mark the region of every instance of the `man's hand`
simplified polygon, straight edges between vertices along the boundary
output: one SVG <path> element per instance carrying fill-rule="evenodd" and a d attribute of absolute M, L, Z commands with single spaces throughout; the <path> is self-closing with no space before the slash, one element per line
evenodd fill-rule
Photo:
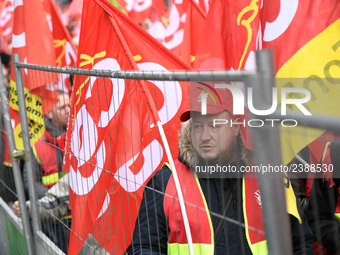
<path fill-rule="evenodd" d="M 19 201 L 15 201 L 13 204 L 12 208 L 13 208 L 14 213 L 17 217 L 21 217 L 21 213 L 20 208 Z"/>

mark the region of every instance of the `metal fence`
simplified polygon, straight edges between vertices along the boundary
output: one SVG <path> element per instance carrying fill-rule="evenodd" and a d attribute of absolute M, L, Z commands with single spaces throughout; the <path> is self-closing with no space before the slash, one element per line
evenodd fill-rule
<path fill-rule="evenodd" d="M 120 172 L 115 167 L 110 168 L 100 161 L 99 157 L 105 157 L 105 152 L 100 150 L 99 141 L 104 138 L 102 134 L 94 134 L 87 114 L 82 115 L 81 123 L 76 124 L 80 119 L 74 117 L 74 126 L 79 125 L 78 137 L 85 141 L 84 135 L 89 137 L 87 141 L 96 143 L 95 161 L 86 154 L 86 149 L 92 155 L 91 144 L 77 144 L 83 154 L 79 152 L 77 157 L 66 153 L 66 157 L 74 157 L 83 162 L 79 164 L 99 172 L 103 171 L 107 179 L 120 180 L 126 184 L 125 190 L 140 198 L 130 202 L 131 197 L 116 197 L 112 195 L 111 199 L 117 199 L 110 215 L 115 215 L 111 220 L 110 226 L 116 226 L 107 232 L 106 241 L 93 239 L 90 234 L 83 238 L 82 231 L 94 235 L 96 231 L 104 231 L 105 222 L 93 223 L 90 230 L 71 227 L 68 217 L 61 217 L 60 211 L 46 207 L 61 190 L 49 190 L 52 195 L 46 198 L 37 196 L 37 179 L 32 161 L 37 154 L 30 148 L 40 137 L 32 132 L 32 125 L 39 125 L 40 119 L 31 119 L 27 122 L 27 108 L 34 109 L 33 100 L 27 100 L 27 94 L 22 85 L 33 84 L 37 80 L 25 80 L 23 73 L 29 70 L 35 74 L 36 79 L 45 79 L 53 74 L 61 74 L 74 76 L 76 81 L 88 81 L 91 92 L 90 97 L 94 97 L 102 93 L 108 93 L 106 88 L 98 85 L 113 84 L 119 85 L 119 81 L 135 81 L 135 87 L 141 81 L 151 81 L 148 86 L 151 97 L 156 99 L 160 89 L 164 98 L 173 100 L 173 107 L 178 107 L 178 94 L 164 95 L 174 91 L 164 89 L 176 86 L 176 82 L 183 81 L 188 86 L 193 82 L 240 82 L 256 91 L 253 104 L 267 109 L 271 102 L 271 88 L 275 86 L 271 55 L 270 51 L 259 51 L 257 55 L 257 71 L 189 71 L 181 72 L 89 70 L 73 68 L 61 68 L 20 63 L 18 56 L 14 56 L 14 61 L 16 80 L 16 92 L 21 124 L 24 149 L 18 151 L 15 146 L 14 137 L 17 133 L 13 131 L 6 98 L 6 90 L 1 81 L 1 99 L 4 125 L 7 139 L 12 162 L 12 166 L 2 171 L 13 171 L 13 175 L 2 177 L 2 187 L 6 192 L 0 205 L 3 218 L 0 222 L 5 224 L 9 246 L 3 239 L 2 242 L 10 254 L 62 254 L 68 250 L 69 238 L 70 234 L 78 238 L 78 251 L 82 254 L 97 254 L 114 253 L 113 247 L 123 242 L 125 247 L 130 244 L 134 229 L 136 218 L 130 219 L 130 225 L 124 225 L 124 218 L 137 214 L 140 203 L 149 205 L 155 202 L 158 193 L 166 197 L 165 190 L 161 191 L 150 184 L 145 184 L 150 175 L 142 165 L 143 179 L 129 179 L 126 170 Z M 257 174 L 261 196 L 260 203 L 262 208 L 264 229 L 267 241 L 269 254 L 292 254 L 292 249 L 297 246 L 296 239 L 303 244 L 306 233 L 302 225 L 295 230 L 300 237 L 292 236 L 290 220 L 287 213 L 285 188 L 283 184 L 285 176 L 275 173 Z M 252 128 L 254 159 L 253 163 L 259 166 L 268 165 L 277 166 L 282 165 L 282 156 L 280 142 L 280 133 L 285 132 L 277 126 L 265 123 L 261 128 Z M 336 117 L 317 115 L 309 116 L 288 110 L 285 119 L 294 119 L 302 126 L 317 128 L 340 133 L 340 119 Z M 228 232 L 236 231 L 238 242 L 242 243 L 247 228 L 258 234 L 263 234 L 257 225 L 250 225 L 238 216 L 232 217 L 210 208 L 209 212 L 214 222 L 221 218 L 225 224 L 222 231 L 226 237 Z M 178 199 L 183 217 L 186 236 L 188 243 L 188 252 L 197 254 L 197 250 L 194 246 L 191 235 L 197 235 L 194 231 L 189 231 L 190 225 L 185 215 L 193 206 L 198 213 L 207 210 L 197 204 L 187 203 L 177 188 L 178 196 L 172 199 Z M 90 184 L 91 180 L 79 182 L 79 176 L 71 172 L 58 180 L 58 185 L 71 185 L 70 200 L 74 201 Z M 159 162 L 155 162 L 160 149 L 164 155 L 170 150 L 165 141 L 171 126 L 162 125 L 165 130 L 157 130 L 158 140 L 165 147 L 154 147 L 149 150 L 150 158 L 145 157 L 144 161 L 150 160 L 148 166 L 159 167 Z M 89 207 L 98 207 L 95 212 L 104 213 L 101 190 L 105 190 L 108 194 L 122 194 L 123 187 L 104 186 L 115 182 L 105 180 L 97 190 L 98 201 L 85 205 Z M 118 146 L 117 141 L 124 138 L 124 129 L 120 135 L 116 130 L 108 135 L 112 137 L 112 143 L 108 149 L 112 154 L 104 159 L 114 161 L 110 156 L 124 154 L 126 148 Z M 82 212 L 76 217 L 92 218 L 91 211 L 78 201 L 71 206 Z M 120 96 L 113 97 L 106 102 L 96 101 L 106 114 L 110 114 L 110 108 Z M 12 204 L 16 199 L 20 201 L 21 220 L 12 213 Z M 48 139 L 42 139 L 43 143 L 64 154 L 64 149 Z M 142 201 L 138 200 L 142 198 L 140 190 L 151 190 L 155 200 L 149 198 Z M 20 238 L 25 245 L 13 245 L 13 230 L 18 231 Z M 156 220 L 150 219 L 149 225 L 159 229 L 165 226 L 167 234 L 169 225 L 163 226 Z M 274 111 L 268 118 L 282 120 L 280 111 Z M 172 157 L 168 153 L 168 158 L 175 179 L 176 173 Z M 125 156 L 125 162 L 118 164 L 132 166 L 139 163 L 134 157 L 132 165 Z M 123 231 L 128 237 L 120 236 L 117 227 L 122 220 Z M 58 88 L 66 91 L 67 84 L 60 78 Z M 68 201 L 57 201 L 63 204 L 62 213 L 67 214 Z M 308 248 L 304 243 L 299 254 L 308 254 Z M 76 95 L 85 91 L 74 91 L 72 108 L 76 102 Z M 306 158 L 297 157 L 297 165 L 305 162 Z M 226 247 L 232 249 L 234 244 L 226 239 Z M 142 228 L 144 223 L 137 220 L 135 228 Z M 92 110 L 96 107 L 91 100 L 86 103 Z M 129 126 L 125 133 L 133 132 L 134 126 Z M 166 114 L 169 114 L 168 104 L 164 104 Z M 122 119 L 121 113 L 115 109 L 115 114 Z M 22 179 L 23 170 L 26 177 L 24 186 Z M 124 205 L 127 201 L 130 207 L 124 211 Z M 157 244 L 156 253 L 161 250 L 161 244 Z M 152 126 L 142 132 L 151 133 Z M 263 120 L 264 116 L 249 115 Z M 77 88 L 82 88 L 82 84 L 73 84 Z M 174 146 L 173 141 L 168 140 L 170 147 Z M 30 200 L 28 213 L 26 199 Z M 133 143 L 143 143 L 138 138 Z M 128 140 L 122 140 L 124 145 L 128 144 Z M 21 251 L 12 251 L 14 246 Z M 121 255 L 126 250 L 118 250 Z M 54 82 L 46 81 L 46 85 Z M 143 107 L 141 99 L 139 107 Z M 138 206 L 131 206 L 134 202 Z M 88 96 L 83 94 L 82 99 Z M 13 196 L 7 199 L 8 194 Z M 240 252 L 246 254 L 244 249 Z M 116 117 L 111 120 L 117 121 Z"/>

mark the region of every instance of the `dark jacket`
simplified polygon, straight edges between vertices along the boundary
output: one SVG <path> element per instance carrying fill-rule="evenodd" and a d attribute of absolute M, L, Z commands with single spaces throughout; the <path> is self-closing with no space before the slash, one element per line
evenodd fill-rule
<path fill-rule="evenodd" d="M 339 197 L 340 179 L 339 177 L 340 173 L 340 141 L 335 141 L 329 146 L 331 161 L 332 166 L 333 164 L 333 178 L 324 178 L 323 173 L 317 173 L 315 177 L 309 200 L 308 208 L 306 213 L 311 229 L 315 236 L 316 241 L 323 245 L 327 250 L 328 254 L 340 253 L 340 223 L 336 218 L 334 214 L 337 206 Z M 320 163 L 323 164 L 324 160 Z"/>
<path fill-rule="evenodd" d="M 43 197 L 47 191 L 49 189 L 43 185 L 42 182 L 42 174 L 43 170 L 41 166 L 35 156 L 32 149 L 31 148 L 30 154 L 31 152 L 32 164 L 32 169 L 35 182 L 36 191 L 37 193 L 38 199 Z M 50 120 L 46 117 L 44 117 L 46 132 L 49 132 L 50 136 L 53 137 L 57 137 L 66 132 L 66 130 L 61 130 L 54 127 Z M 51 155 L 56 157 L 58 172 L 62 172 L 62 165 L 63 157 L 61 149 L 49 144 L 46 137 L 43 137 L 44 141 L 43 145 L 56 147 L 55 148 L 55 154 Z M 28 194 L 28 176 L 27 167 L 28 161 L 26 161 L 24 165 L 23 174 L 23 181 L 26 194 Z M 44 156 L 39 158 L 40 161 L 45 160 Z"/>
<path fill-rule="evenodd" d="M 164 195 L 169 179 L 172 173 L 168 167 L 165 166 L 155 174 L 148 183 L 143 195 L 135 228 L 131 244 L 128 249 L 128 254 L 167 254 L 168 226 L 163 207 Z M 215 254 L 252 254 L 247 242 L 243 224 L 244 220 L 242 206 L 242 189 L 238 188 L 234 200 L 229 212 L 228 217 L 231 221 L 224 221 L 224 225 L 223 230 L 217 242 L 215 242 Z M 222 202 L 230 193 L 232 179 L 216 179 L 200 178 L 199 181 L 209 209 L 213 226 L 217 220 L 222 208 Z M 303 214 L 300 209 L 300 213 L 303 223 L 300 225 L 297 219 L 291 216 L 291 223 L 293 239 L 294 254 L 312 254 L 312 240 L 313 236 L 310 230 Z M 193 151 L 190 144 L 189 130 L 190 126 L 186 125 L 181 130 L 179 141 L 179 160 L 184 164 L 193 168 L 192 162 L 196 162 L 196 156 L 191 152 Z"/>

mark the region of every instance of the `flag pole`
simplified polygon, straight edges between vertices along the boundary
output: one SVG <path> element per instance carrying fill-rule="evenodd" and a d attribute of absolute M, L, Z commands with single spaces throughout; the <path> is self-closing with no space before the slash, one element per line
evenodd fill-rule
<path fill-rule="evenodd" d="M 189 248 L 189 253 L 190 255 L 194 255 L 194 251 L 193 246 L 191 233 L 189 224 L 188 219 L 187 210 L 186 212 L 185 204 L 182 191 L 180 185 L 177 173 L 171 153 L 169 145 L 167 140 L 165 134 L 164 130 L 160 121 L 157 121 L 157 126 L 160 133 L 161 138 L 170 164 L 174 181 L 179 200 L 181 210 L 186 234 Z"/>

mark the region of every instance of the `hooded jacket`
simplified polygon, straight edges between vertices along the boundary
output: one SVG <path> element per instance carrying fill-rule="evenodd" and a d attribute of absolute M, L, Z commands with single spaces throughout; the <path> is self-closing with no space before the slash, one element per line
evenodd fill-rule
<path fill-rule="evenodd" d="M 146 186 L 140 206 L 139 213 L 136 222 L 131 244 L 127 250 L 129 254 L 167 254 L 167 245 L 169 229 L 164 210 L 164 194 L 168 184 L 172 171 L 165 165 L 161 170 L 157 171 Z M 239 188 L 234 196 L 234 200 L 228 214 L 229 221 L 224 222 L 223 230 L 219 238 L 215 243 L 215 254 L 252 254 L 247 242 L 244 227 L 244 220 L 242 206 L 242 189 Z M 222 202 L 230 193 L 232 179 L 228 178 L 209 178 L 199 177 L 199 182 L 206 200 L 209 209 L 212 225 L 215 225 L 222 208 Z M 312 254 L 312 234 L 301 211 L 300 212 L 303 223 L 299 224 L 298 220 L 291 216 L 291 221 L 293 237 L 294 254 Z M 191 169 L 194 169 L 198 163 L 198 158 L 191 145 L 190 138 L 190 121 L 184 123 L 180 131 L 179 140 L 179 161 Z M 242 157 L 238 165 L 248 162 L 247 150 L 243 150 Z M 304 236 L 299 235 L 304 232 Z"/>

